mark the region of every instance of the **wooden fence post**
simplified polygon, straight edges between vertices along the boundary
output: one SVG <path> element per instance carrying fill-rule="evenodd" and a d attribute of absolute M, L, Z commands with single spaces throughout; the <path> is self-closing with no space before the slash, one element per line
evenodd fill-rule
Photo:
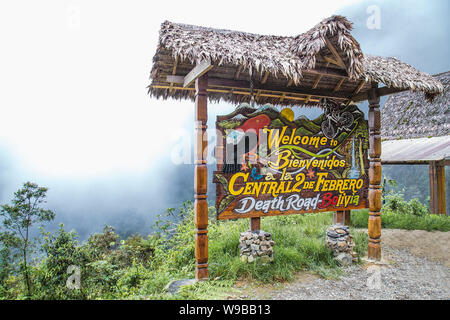
<path fill-rule="evenodd" d="M 381 128 L 380 99 L 376 92 L 377 84 L 375 84 L 369 94 L 369 114 L 368 118 L 369 128 L 369 136 L 370 148 L 369 155 L 370 159 L 369 178 L 369 211 L 368 232 L 369 236 L 368 255 L 368 259 L 381 260 L 381 204 L 381 181 L 382 175 L 381 152 Z"/>
<path fill-rule="evenodd" d="M 195 153 L 194 192 L 194 197 L 195 223 L 196 227 L 195 232 L 195 256 L 196 260 L 195 273 L 196 280 L 207 280 L 209 276 L 208 269 L 208 238 L 207 234 L 208 218 L 207 191 L 207 159 L 206 161 L 208 143 L 206 134 L 207 124 L 207 74 L 195 79 Z"/>

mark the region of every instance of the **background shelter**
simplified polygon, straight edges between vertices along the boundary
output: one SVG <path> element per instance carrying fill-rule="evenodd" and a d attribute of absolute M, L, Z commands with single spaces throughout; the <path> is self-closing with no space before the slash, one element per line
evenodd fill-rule
<path fill-rule="evenodd" d="M 351 36 L 352 24 L 343 16 L 333 16 L 324 20 L 308 31 L 295 37 L 264 35 L 165 22 L 161 26 L 158 46 L 153 62 L 149 95 L 159 98 L 192 99 L 195 103 L 196 136 L 194 198 L 196 230 L 196 279 L 208 278 L 208 245 L 207 228 L 208 220 L 206 194 L 207 188 L 207 175 L 206 158 L 207 140 L 205 136 L 207 117 L 207 101 L 224 101 L 233 103 L 250 102 L 252 85 L 256 104 L 270 103 L 281 106 L 318 106 L 320 97 L 330 98 L 343 102 L 369 100 L 370 165 L 369 208 L 370 214 L 368 226 L 369 232 L 368 256 L 372 259 L 381 259 L 381 128 L 380 97 L 397 92 L 409 90 L 422 91 L 428 100 L 443 92 L 443 86 L 438 80 L 396 59 L 364 55 L 358 42 Z M 252 219 L 251 228 L 258 228 L 259 220 Z M 344 214 L 335 215 L 338 222 Z"/>
<path fill-rule="evenodd" d="M 410 165 L 419 164 L 429 164 L 430 198 L 430 212 L 437 214 L 446 214 L 445 166 L 450 165 L 450 94 L 449 90 L 450 82 L 450 71 L 433 76 L 444 85 L 444 93 L 431 101 L 426 100 L 423 95 L 415 92 L 402 92 L 391 96 L 383 107 L 381 123 L 383 140 L 382 145 L 382 163 L 396 165 L 406 164 Z"/>

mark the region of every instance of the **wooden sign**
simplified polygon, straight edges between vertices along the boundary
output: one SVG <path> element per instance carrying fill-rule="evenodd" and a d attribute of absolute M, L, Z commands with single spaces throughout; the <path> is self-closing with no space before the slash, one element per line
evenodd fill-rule
<path fill-rule="evenodd" d="M 215 154 L 218 165 L 213 175 L 213 181 L 216 185 L 216 200 L 217 218 L 221 220 L 292 214 L 359 209 L 368 207 L 368 152 L 369 144 L 368 123 L 356 105 L 342 106 L 329 99 L 324 105 L 324 113 L 313 121 L 303 116 L 294 119 L 294 113 L 289 107 L 281 111 L 268 104 L 258 109 L 251 108 L 249 104 L 244 103 L 229 115 L 217 117 L 216 127 L 218 131 L 218 138 Z"/>

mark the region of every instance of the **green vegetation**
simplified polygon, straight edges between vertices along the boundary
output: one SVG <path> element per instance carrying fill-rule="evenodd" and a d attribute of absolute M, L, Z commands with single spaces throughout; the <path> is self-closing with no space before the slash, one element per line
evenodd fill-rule
<path fill-rule="evenodd" d="M 0 231 L 0 299 L 223 299 L 234 291 L 234 283 L 241 278 L 260 283 L 291 281 L 297 271 L 307 270 L 328 278 L 335 278 L 342 273 L 339 265 L 325 245 L 325 233 L 328 226 L 332 224 L 332 213 L 267 217 L 262 220 L 262 230 L 272 233 L 275 243 L 274 262 L 267 264 L 256 262 L 247 264 L 240 261 L 238 244 L 240 233 L 248 229 L 248 220 L 216 221 L 214 208 L 210 206 L 209 233 L 209 261 L 210 281 L 198 283 L 192 286 L 182 288 L 176 296 L 167 294 L 164 289 L 170 281 L 194 277 L 194 215 L 192 203 L 186 202 L 179 210 L 167 209 L 165 216 L 159 216 L 150 235 L 146 237 L 135 235 L 120 239 L 114 228 L 105 225 L 103 232 L 93 235 L 86 241 L 79 244 L 76 231 L 66 231 L 63 224 L 55 232 L 46 232 L 42 227 L 40 234 L 34 238 L 29 237 L 28 242 L 36 245 L 26 247 L 27 263 L 25 268 L 24 240 L 17 235 L 14 226 L 31 227 L 34 223 L 50 221 L 54 216 L 53 212 L 38 207 L 45 197 L 46 189 L 27 183 L 16 193 L 12 206 L 2 205 L 3 227 Z M 416 200 L 407 202 L 398 194 L 389 194 L 384 198 L 387 202 L 383 209 L 383 227 L 450 231 L 450 218 L 428 215 L 426 207 Z M 361 257 L 366 254 L 368 239 L 366 233 L 352 230 L 356 251 Z M 352 211 L 352 227 L 367 228 L 368 210 Z M 30 199 L 31 206 L 19 199 Z M 27 211 L 28 215 L 18 215 Z M 80 286 L 76 286 L 78 276 Z"/>
<path fill-rule="evenodd" d="M 1 229 L 0 256 L 1 267 L 0 299 L 205 299 L 224 298 L 232 292 L 236 279 L 249 279 L 260 283 L 292 280 L 296 271 L 308 270 L 329 278 L 337 277 L 341 272 L 338 263 L 334 260 L 330 251 L 324 246 L 326 229 L 332 222 L 332 213 L 290 216 L 268 217 L 262 220 L 262 229 L 273 234 L 273 238 L 276 243 L 275 262 L 264 265 L 259 262 L 245 264 L 240 261 L 238 244 L 240 232 L 248 230 L 248 220 L 226 221 L 216 221 L 214 208 L 210 207 L 209 244 L 209 268 L 211 281 L 198 283 L 193 286 L 183 288 L 175 297 L 165 293 L 164 288 L 171 280 L 194 277 L 194 219 L 193 206 L 187 201 L 180 210 L 169 209 L 164 217 L 159 217 L 152 234 L 145 238 L 137 234 L 121 240 L 112 227 L 105 226 L 102 233 L 92 235 L 86 242 L 78 243 L 76 231 L 66 231 L 63 224 L 55 232 L 45 232 L 41 227 L 41 234 L 32 241 L 40 243 L 39 253 L 24 273 L 20 267 L 21 255 L 14 255 L 15 249 L 9 241 L 7 230 Z M 72 265 L 79 269 L 80 281 L 80 288 L 70 289 L 66 284 L 74 274 Z M 367 235 L 355 233 L 356 244 L 362 256 L 366 251 Z"/>
<path fill-rule="evenodd" d="M 47 189 L 40 187 L 33 183 L 27 182 L 15 193 L 11 205 L 7 204 L 1 206 L 0 213 L 5 231 L 3 231 L 0 238 L 5 245 L 2 249 L 3 258 L 2 263 L 6 263 L 5 268 L 7 272 L 2 272 L 4 278 L 13 270 L 11 266 L 8 262 L 12 251 L 15 251 L 14 257 L 20 258 L 19 267 L 19 271 L 21 274 L 27 290 L 27 295 L 31 297 L 31 286 L 29 258 L 33 251 L 34 242 L 30 235 L 32 227 L 37 224 L 47 222 L 53 220 L 55 216 L 52 211 L 40 208 L 40 205 L 45 201 Z"/>
<path fill-rule="evenodd" d="M 423 216 L 417 216 L 410 214 L 400 215 L 391 211 L 387 211 L 382 213 L 382 228 L 395 229 L 417 230 L 436 231 L 450 231 L 450 219 L 448 216 L 427 214 Z M 356 211 L 352 211 L 351 216 L 352 222 L 351 226 L 355 228 L 367 228 L 368 222 L 368 210 L 358 210 Z"/>
<path fill-rule="evenodd" d="M 423 204 L 416 198 L 406 201 L 400 193 L 391 192 L 384 197 L 385 204 L 382 209 L 382 228 L 414 230 L 441 231 L 450 231 L 450 217 L 442 215 L 429 214 L 429 207 Z M 367 228 L 368 222 L 368 210 L 357 210 L 351 212 L 351 219 L 352 227 L 359 228 Z"/>
<path fill-rule="evenodd" d="M 421 203 L 427 204 L 429 200 L 430 189 L 429 178 L 429 165 L 383 165 L 383 174 L 389 179 L 396 180 L 396 185 L 392 188 L 396 191 L 404 195 L 405 200 L 410 200 L 416 197 Z M 445 167 L 446 181 L 446 195 L 447 199 L 450 199 L 450 166 Z M 450 212 L 450 201 L 447 200 L 447 212 Z"/>

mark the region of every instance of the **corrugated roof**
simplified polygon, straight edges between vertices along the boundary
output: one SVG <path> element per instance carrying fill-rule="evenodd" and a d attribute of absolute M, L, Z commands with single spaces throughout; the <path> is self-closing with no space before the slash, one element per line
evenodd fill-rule
<path fill-rule="evenodd" d="M 383 163 L 388 163 L 417 162 L 415 163 L 424 162 L 446 160 L 450 159 L 450 135 L 447 136 L 428 138 L 407 139 L 386 141 L 382 142 L 382 152 L 381 159 Z"/>

